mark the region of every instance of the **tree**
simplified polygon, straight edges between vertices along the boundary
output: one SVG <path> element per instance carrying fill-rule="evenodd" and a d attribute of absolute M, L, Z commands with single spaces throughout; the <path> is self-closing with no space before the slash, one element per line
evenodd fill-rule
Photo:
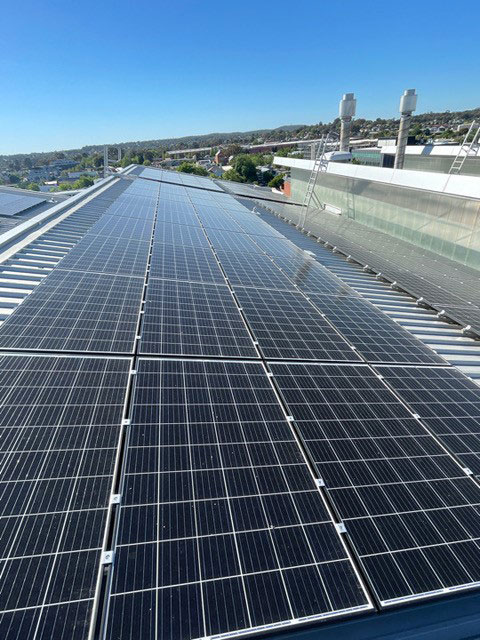
<path fill-rule="evenodd" d="M 268 182 L 268 186 L 272 188 L 280 189 L 283 187 L 284 183 L 284 176 L 281 174 L 279 174 L 274 177 Z"/>
<path fill-rule="evenodd" d="M 232 163 L 232 167 L 236 173 L 240 175 L 248 182 L 254 182 L 257 178 L 257 172 L 255 164 L 253 160 L 246 154 L 242 154 L 235 157 Z"/>
<path fill-rule="evenodd" d="M 193 174 L 200 176 L 209 176 L 208 171 L 202 167 L 189 162 L 184 162 L 177 167 L 177 171 L 186 173 Z"/>
<path fill-rule="evenodd" d="M 245 178 L 238 173 L 233 169 L 229 169 L 222 174 L 221 178 L 225 180 L 233 181 L 242 183 L 246 182 Z"/>
<path fill-rule="evenodd" d="M 33 181 L 26 186 L 27 189 L 35 191 L 40 191 L 39 185 Z"/>
<path fill-rule="evenodd" d="M 13 184 L 17 184 L 20 182 L 20 178 L 18 175 L 12 174 L 8 174 L 8 177 L 9 183 Z"/>

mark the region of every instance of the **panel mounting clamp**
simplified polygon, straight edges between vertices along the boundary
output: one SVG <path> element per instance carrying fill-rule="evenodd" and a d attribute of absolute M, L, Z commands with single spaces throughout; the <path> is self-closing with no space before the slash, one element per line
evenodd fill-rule
<path fill-rule="evenodd" d="M 294 421 L 294 417 L 290 415 L 288 415 L 287 414 L 286 419 L 288 422 L 292 422 Z"/>
<path fill-rule="evenodd" d="M 114 552 L 112 551 L 106 551 L 102 553 L 101 560 L 101 564 L 103 565 L 107 565 L 112 563 L 113 562 Z"/>
<path fill-rule="evenodd" d="M 325 482 L 324 481 L 322 478 L 317 478 L 315 481 L 317 486 L 319 487 L 323 487 L 325 486 Z"/>
<path fill-rule="evenodd" d="M 464 473 L 468 476 L 472 476 L 473 474 L 472 470 L 467 467 L 463 468 Z"/>
<path fill-rule="evenodd" d="M 345 524 L 342 522 L 338 523 L 335 524 L 338 533 L 340 534 L 344 534 L 347 532 Z"/>
<path fill-rule="evenodd" d="M 121 494 L 111 494 L 110 499 L 110 503 L 111 505 L 115 504 L 119 504 L 121 500 Z"/>

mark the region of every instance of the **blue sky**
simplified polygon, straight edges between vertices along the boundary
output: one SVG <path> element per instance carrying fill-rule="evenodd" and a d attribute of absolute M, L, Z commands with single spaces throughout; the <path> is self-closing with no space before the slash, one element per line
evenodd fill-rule
<path fill-rule="evenodd" d="M 325 122 L 335 117 L 342 92 L 355 91 L 358 117 L 395 117 L 403 89 L 415 87 L 419 95 L 418 112 L 466 109 L 480 106 L 478 87 L 478 43 L 467 25 L 479 23 L 480 3 L 461 0 L 445 10 L 439 0 L 402 4 L 379 0 L 325 0 L 208 2 L 199 0 L 128 0 L 26 1 L 3 3 L 0 48 L 0 154 L 75 148 L 88 145 L 226 131 L 276 127 L 283 124 Z"/>

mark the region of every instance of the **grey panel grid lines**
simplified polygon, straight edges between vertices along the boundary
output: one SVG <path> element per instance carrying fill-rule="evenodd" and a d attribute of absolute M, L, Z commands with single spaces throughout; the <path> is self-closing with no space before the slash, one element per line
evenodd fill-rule
<path fill-rule="evenodd" d="M 370 609 L 370 605 L 261 364 L 260 363 L 139 359 L 126 457 L 106 637 L 121 640 L 134 638 L 180 640 L 254 632 Z"/>
<path fill-rule="evenodd" d="M 228 286 L 156 279 L 152 278 L 148 284 L 141 336 L 140 351 L 144 354 L 214 356 L 254 358 L 258 357 L 252 340 L 230 291 Z"/>
<path fill-rule="evenodd" d="M 3 640 L 49 640 L 53 639 L 86 640 L 89 627 L 102 547 L 127 386 L 130 359 L 2 355 L 0 359 L 0 448 L 2 459 L 0 474 L 0 633 Z"/>
<path fill-rule="evenodd" d="M 132 353 L 134 345 L 144 284 L 143 279 L 120 276 L 103 275 L 55 269 L 17 308 L 0 327 L 0 348 L 11 349 Z"/>
<path fill-rule="evenodd" d="M 456 455 L 465 467 L 480 477 L 480 387 L 455 368 L 438 368 L 417 367 L 413 368 L 384 366 L 377 369 L 400 397 L 418 414 L 431 433 L 435 435 L 447 449 Z"/>
<path fill-rule="evenodd" d="M 199 247 L 179 246 L 153 243 L 150 271 L 150 277 L 155 278 L 163 278 L 199 282 L 209 282 L 225 284 L 225 279 L 212 251 L 210 248 L 206 249 Z"/>
<path fill-rule="evenodd" d="M 310 299 L 331 322 L 341 334 L 348 339 L 368 362 L 376 362 L 447 365 L 447 362 L 434 351 L 367 301 L 355 296 L 341 295 L 320 295 L 309 293 Z"/>
<path fill-rule="evenodd" d="M 367 365 L 278 364 L 270 366 L 291 414 L 324 482 L 329 496 L 346 528 L 347 534 L 381 604 L 385 606 L 480 586 L 480 487 L 438 443 Z"/>
<path fill-rule="evenodd" d="M 348 343 L 327 322 L 313 305 L 300 293 L 287 291 L 275 291 L 235 287 L 235 293 L 249 325 L 264 357 L 268 359 L 301 360 L 360 361 L 359 357 Z"/>

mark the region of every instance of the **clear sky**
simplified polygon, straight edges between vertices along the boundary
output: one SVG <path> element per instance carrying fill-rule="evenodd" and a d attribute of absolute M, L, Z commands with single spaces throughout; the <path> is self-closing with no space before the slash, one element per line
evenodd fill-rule
<path fill-rule="evenodd" d="M 75 148 L 88 144 L 102 144 L 224 131 L 239 131 L 290 124 L 310 124 L 335 118 L 342 92 L 355 91 L 358 117 L 395 117 L 401 92 L 406 88 L 418 89 L 418 112 L 467 109 L 480 106 L 478 83 L 479 46 L 473 25 L 479 24 L 480 2 L 465 0 L 446 5 L 436 0 L 401 3 L 384 0 L 224 0 L 220 2 L 200 0 L 46 0 L 5 1 L 1 9 L 0 68 L 0 154 Z"/>

